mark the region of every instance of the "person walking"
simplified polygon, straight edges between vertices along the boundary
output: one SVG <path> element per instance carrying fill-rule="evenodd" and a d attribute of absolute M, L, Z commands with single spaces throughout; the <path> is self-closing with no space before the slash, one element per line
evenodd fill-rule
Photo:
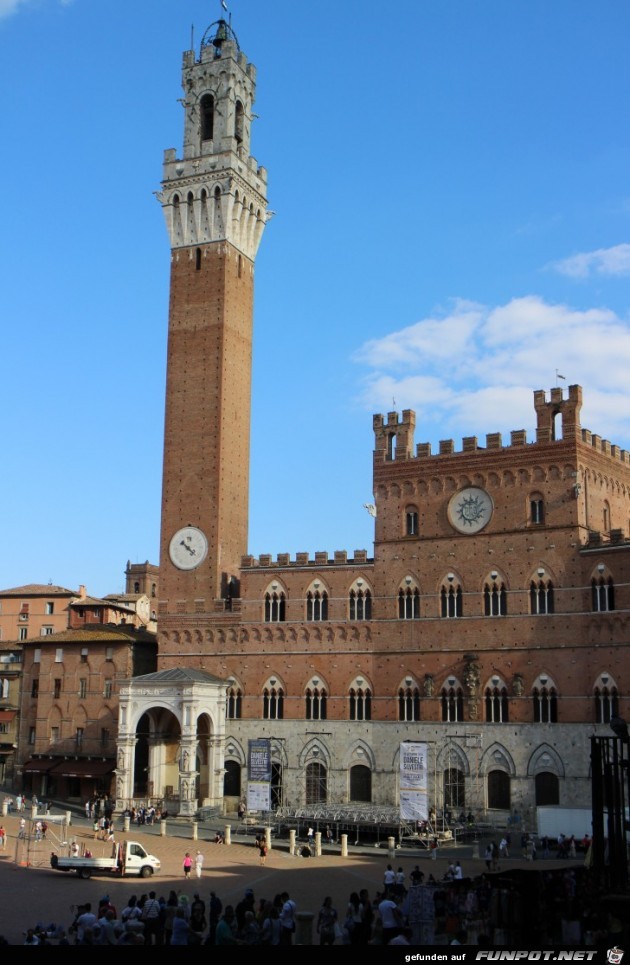
<path fill-rule="evenodd" d="M 196 876 L 199 880 L 202 876 L 202 872 L 204 857 L 200 850 L 197 849 L 195 857 L 195 866 Z"/>
<path fill-rule="evenodd" d="M 265 838 L 264 837 L 260 839 L 259 845 L 260 861 L 260 866 L 265 866 L 268 850 Z"/>
<path fill-rule="evenodd" d="M 193 861 L 190 852 L 186 851 L 183 863 L 183 868 L 184 876 L 187 880 L 190 878 Z"/>

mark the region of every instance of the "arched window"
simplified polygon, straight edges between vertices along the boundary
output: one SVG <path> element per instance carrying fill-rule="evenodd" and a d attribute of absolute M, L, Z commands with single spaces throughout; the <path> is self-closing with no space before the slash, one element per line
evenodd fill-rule
<path fill-rule="evenodd" d="M 197 248 L 195 252 L 195 268 L 197 272 L 201 269 L 202 259 L 202 253 L 200 248 Z"/>
<path fill-rule="evenodd" d="M 495 809 L 510 810 L 511 804 L 511 792 L 510 787 L 511 783 L 509 774 L 504 771 L 498 770 L 493 770 L 488 773 L 487 778 L 487 796 L 489 809 Z"/>
<path fill-rule="evenodd" d="M 412 578 L 406 577 L 405 586 L 400 588 L 398 596 L 398 613 L 399 619 L 407 620 L 420 619 L 420 596 L 418 587 L 413 582 Z"/>
<path fill-rule="evenodd" d="M 546 678 L 540 678 L 540 686 L 535 686 L 532 692 L 533 710 L 533 716 L 534 722 L 549 723 L 557 723 L 557 693 L 555 687 L 547 683 Z"/>
<path fill-rule="evenodd" d="M 356 765 L 350 768 L 350 802 L 371 803 L 372 799 L 372 791 L 371 770 L 367 765 Z"/>
<path fill-rule="evenodd" d="M 314 687 L 306 689 L 305 696 L 305 720 L 325 720 L 327 717 L 327 693 L 325 689 Z"/>
<path fill-rule="evenodd" d="M 284 592 L 277 588 L 273 588 L 265 594 L 265 622 L 284 622 L 285 618 L 286 600 Z"/>
<path fill-rule="evenodd" d="M 227 692 L 226 703 L 226 717 L 229 719 L 240 719 L 242 715 L 242 694 L 240 689 L 236 687 L 230 687 Z"/>
<path fill-rule="evenodd" d="M 441 614 L 442 618 L 458 618 L 462 616 L 463 612 L 463 599 L 461 586 L 453 581 L 450 574 L 448 578 L 448 583 L 443 585 L 441 589 Z"/>
<path fill-rule="evenodd" d="M 363 589 L 363 580 L 357 580 L 355 586 L 350 590 L 349 597 L 349 619 L 352 621 L 370 620 L 372 615 L 371 610 L 371 596 L 370 589 Z"/>
<path fill-rule="evenodd" d="M 559 785 L 559 780 L 556 774 L 549 772 L 541 772 L 535 775 L 535 800 L 536 806 L 554 806 L 560 804 Z"/>
<path fill-rule="evenodd" d="M 530 582 L 530 613 L 534 615 L 554 614 L 554 588 L 552 582 L 541 578 L 537 581 Z"/>
<path fill-rule="evenodd" d="M 136 594 L 140 593 L 140 583 L 137 581 L 135 581 L 134 584 L 134 593 Z"/>
<path fill-rule="evenodd" d="M 597 685 L 594 689 L 595 719 L 596 723 L 609 723 L 612 717 L 619 716 L 618 697 L 618 692 L 617 688 L 610 680 L 608 674 L 602 674 Z"/>
<path fill-rule="evenodd" d="M 359 688 L 351 688 L 349 692 L 349 720 L 354 721 L 371 720 L 371 692 L 369 688 L 357 687 Z"/>
<path fill-rule="evenodd" d="M 310 762 L 306 768 L 306 773 L 305 804 L 309 805 L 325 803 L 327 799 L 327 769 L 321 762 Z"/>
<path fill-rule="evenodd" d="M 306 619 L 313 622 L 324 621 L 328 619 L 328 595 L 326 591 L 319 589 L 320 584 L 315 582 L 312 590 L 307 591 L 306 604 Z"/>
<path fill-rule="evenodd" d="M 545 520 L 544 501 L 540 494 L 533 494 L 530 498 L 530 522 L 533 524 L 543 524 Z"/>
<path fill-rule="evenodd" d="M 281 687 L 276 689 L 275 686 L 264 689 L 263 696 L 263 719 L 278 720 L 283 719 L 283 712 L 284 692 Z"/>
<path fill-rule="evenodd" d="M 611 611 L 615 609 L 614 584 L 611 577 L 598 576 L 592 579 L 592 611 L 599 612 Z"/>
<path fill-rule="evenodd" d="M 490 580 L 484 584 L 484 610 L 485 616 L 505 616 L 507 613 L 507 596 L 504 583 L 497 579 L 497 574 L 490 574 Z"/>
<path fill-rule="evenodd" d="M 201 140 L 211 140 L 213 137 L 214 113 L 214 97 L 210 94 L 206 94 L 201 98 L 200 105 L 201 135 Z"/>
<path fill-rule="evenodd" d="M 442 689 L 441 699 L 442 717 L 442 722 L 459 722 L 463 721 L 463 692 L 461 687 L 449 684 L 449 686 Z"/>
<path fill-rule="evenodd" d="M 446 768 L 443 773 L 443 792 L 444 806 L 447 808 L 455 808 L 459 809 L 465 807 L 465 775 L 459 768 Z"/>
<path fill-rule="evenodd" d="M 151 598 L 155 598 L 157 594 L 157 587 L 155 583 L 154 582 L 151 586 Z"/>
<path fill-rule="evenodd" d="M 244 112 L 242 103 L 240 101 L 236 101 L 235 110 L 235 117 L 234 136 L 239 144 L 243 141 L 244 119 Z"/>
<path fill-rule="evenodd" d="M 405 515 L 405 536 L 418 536 L 418 510 L 412 506 L 406 508 Z"/>
<path fill-rule="evenodd" d="M 509 722 L 509 705 L 507 688 L 499 684 L 495 685 L 494 684 L 486 688 L 485 695 L 485 718 L 487 723 L 505 723 Z"/>
<path fill-rule="evenodd" d="M 224 787 L 223 789 L 224 797 L 240 797 L 241 793 L 241 765 L 237 761 L 227 760 L 224 766 Z"/>
<path fill-rule="evenodd" d="M 399 689 L 398 694 L 398 717 L 399 721 L 408 722 L 420 721 L 420 694 L 419 689 L 408 685 Z"/>
<path fill-rule="evenodd" d="M 603 531 L 608 533 L 611 528 L 611 518 L 610 507 L 609 503 L 605 500 L 603 507 Z"/>

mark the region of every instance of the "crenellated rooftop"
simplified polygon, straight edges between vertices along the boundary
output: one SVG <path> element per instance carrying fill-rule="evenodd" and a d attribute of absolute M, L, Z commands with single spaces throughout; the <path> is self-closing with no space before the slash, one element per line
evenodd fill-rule
<path fill-rule="evenodd" d="M 534 391 L 534 403 L 537 419 L 536 440 L 528 444 L 526 429 L 514 430 L 510 433 L 510 446 L 504 446 L 501 432 L 486 433 L 485 446 L 479 445 L 477 436 L 463 436 L 461 452 L 494 451 L 523 446 L 566 441 L 572 439 L 580 441 L 607 456 L 626 464 L 630 464 L 630 453 L 587 429 L 580 428 L 579 419 L 582 402 L 582 388 L 578 385 L 571 385 L 568 390 L 568 395 L 565 399 L 561 388 L 551 388 L 549 401 L 543 390 Z M 433 453 L 430 442 L 419 443 L 414 447 L 415 411 L 408 409 L 402 411 L 402 417 L 396 412 L 389 412 L 386 418 L 381 414 L 373 415 L 373 428 L 375 436 L 374 460 L 379 463 L 392 460 L 399 461 L 453 455 L 458 452 L 453 439 L 439 440 L 438 452 Z M 555 420 L 560 415 L 562 432 L 556 437 Z"/>
<path fill-rule="evenodd" d="M 361 565 L 374 562 L 372 558 L 368 558 L 367 550 L 355 549 L 353 557 L 348 557 L 348 552 L 344 550 L 334 551 L 332 558 L 327 551 L 316 551 L 312 557 L 308 552 L 297 552 L 293 561 L 290 553 L 279 553 L 275 559 L 271 554 L 262 554 L 257 558 L 251 555 L 243 556 L 241 562 L 241 569 L 289 567 L 293 568 L 308 567 L 334 566 Z"/>

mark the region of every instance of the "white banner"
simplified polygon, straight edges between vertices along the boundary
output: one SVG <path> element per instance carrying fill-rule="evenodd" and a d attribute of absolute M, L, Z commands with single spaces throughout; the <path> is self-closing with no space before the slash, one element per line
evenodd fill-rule
<path fill-rule="evenodd" d="M 400 747 L 400 815 L 402 820 L 424 821 L 428 820 L 427 758 L 428 747 L 426 743 L 412 742 L 401 742 Z"/>

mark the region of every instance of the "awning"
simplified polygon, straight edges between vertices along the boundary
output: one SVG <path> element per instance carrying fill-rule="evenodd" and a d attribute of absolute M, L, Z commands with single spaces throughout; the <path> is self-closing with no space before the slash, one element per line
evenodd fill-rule
<path fill-rule="evenodd" d="M 50 771 L 53 766 L 57 763 L 56 760 L 42 759 L 37 760 L 31 760 L 25 763 L 23 767 L 23 773 L 46 773 Z"/>
<path fill-rule="evenodd" d="M 53 776 L 76 777 L 97 778 L 112 772 L 115 767 L 115 760 L 81 760 L 67 759 L 69 760 L 55 761 L 49 775 Z"/>
<path fill-rule="evenodd" d="M 8 722 L 12 721 L 15 717 L 17 712 L 9 710 L 0 710 L 0 722 Z"/>

